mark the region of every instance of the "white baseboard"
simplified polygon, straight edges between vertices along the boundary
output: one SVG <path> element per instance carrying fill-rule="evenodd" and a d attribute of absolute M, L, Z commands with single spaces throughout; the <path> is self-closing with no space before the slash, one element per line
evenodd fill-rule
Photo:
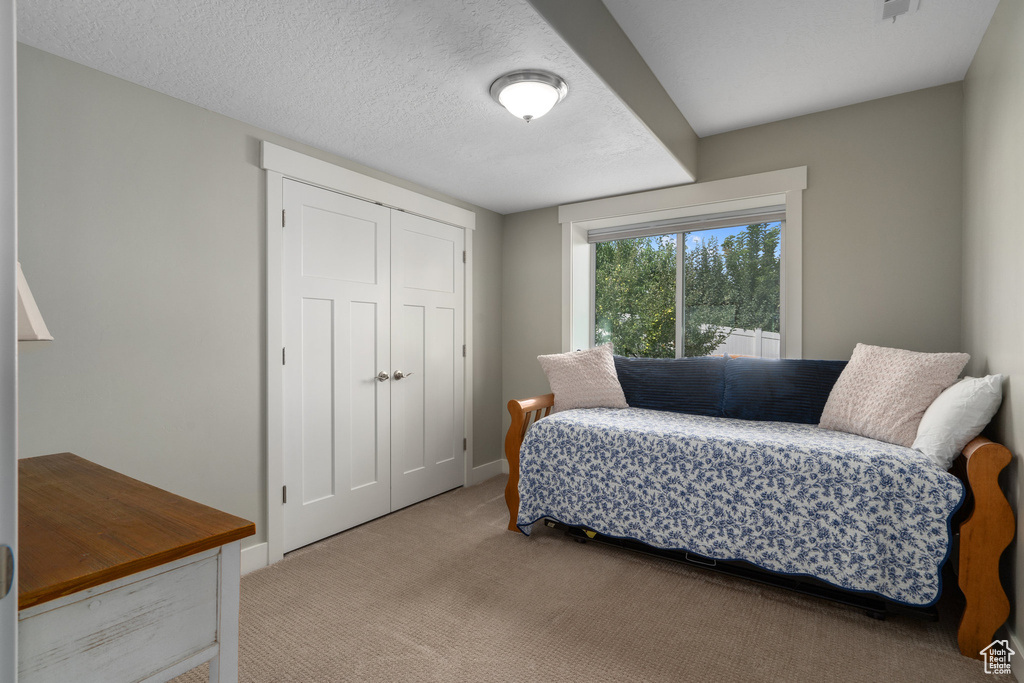
<path fill-rule="evenodd" d="M 254 571 L 268 566 L 268 544 L 265 542 L 241 549 L 241 574 L 244 575 Z"/>
<path fill-rule="evenodd" d="M 466 485 L 471 486 L 482 482 L 495 476 L 501 475 L 503 471 L 502 464 L 506 461 L 502 458 L 486 464 L 474 467 L 469 472 L 467 478 Z"/>
<path fill-rule="evenodd" d="M 507 459 L 502 458 L 500 462 L 501 462 L 501 469 L 502 473 L 507 474 L 509 474 L 509 465 Z"/>

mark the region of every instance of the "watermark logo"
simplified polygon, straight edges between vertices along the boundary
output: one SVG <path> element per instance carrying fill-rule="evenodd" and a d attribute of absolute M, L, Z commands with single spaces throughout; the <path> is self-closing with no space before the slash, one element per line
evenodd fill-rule
<path fill-rule="evenodd" d="M 1011 666 L 1010 659 L 1016 653 L 1010 648 L 1007 640 L 996 640 L 983 649 L 978 653 L 983 657 L 984 665 L 984 672 L 987 674 L 1011 674 Z"/>

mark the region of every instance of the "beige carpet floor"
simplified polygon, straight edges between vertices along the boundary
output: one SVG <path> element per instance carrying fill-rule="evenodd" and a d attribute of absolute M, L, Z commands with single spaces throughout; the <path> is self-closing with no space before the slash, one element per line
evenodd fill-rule
<path fill-rule="evenodd" d="M 593 543 L 581 544 L 545 527 L 529 538 L 508 531 L 503 494 L 503 476 L 474 487 L 453 491 L 289 554 L 282 562 L 243 577 L 241 586 L 240 679 L 247 682 L 504 681 L 992 681 L 1012 679 L 983 674 L 982 662 L 962 657 L 957 651 L 955 604 L 944 605 L 939 623 L 904 617 L 877 622 L 855 609 Z M 206 681 L 206 665 L 175 679 L 179 683 Z"/>

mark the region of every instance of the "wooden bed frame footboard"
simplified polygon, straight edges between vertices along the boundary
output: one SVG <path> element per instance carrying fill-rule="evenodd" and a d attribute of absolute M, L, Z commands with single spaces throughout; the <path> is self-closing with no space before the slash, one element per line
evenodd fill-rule
<path fill-rule="evenodd" d="M 967 492 L 963 510 L 957 516 L 966 518 L 959 527 L 958 582 L 965 598 L 965 606 L 958 632 L 959 649 L 963 655 L 982 660 L 980 651 L 993 641 L 996 630 L 1004 624 L 1009 615 L 1010 605 L 999 575 L 999 558 L 1013 539 L 1015 532 L 1014 514 L 998 482 L 999 473 L 1011 462 L 1012 455 L 1006 447 L 979 436 L 968 444 L 951 471 L 962 479 Z M 509 477 L 505 492 L 510 517 L 508 528 L 512 531 L 520 532 L 516 524 L 519 507 L 519 456 L 522 443 L 529 427 L 538 420 L 550 414 L 554 401 L 553 393 L 521 400 L 508 401 L 511 424 L 505 438 L 505 453 L 509 466 Z"/>
<path fill-rule="evenodd" d="M 530 425 L 550 414 L 554 403 L 554 393 L 544 395 L 521 400 L 510 400 L 507 405 L 511 418 L 511 423 L 505 438 L 505 453 L 509 466 L 509 477 L 505 491 L 505 497 L 510 515 L 508 530 L 521 532 L 516 525 L 520 501 L 518 487 L 519 480 L 520 448 Z"/>
<path fill-rule="evenodd" d="M 958 643 L 962 655 L 982 660 L 980 651 L 993 641 L 996 630 L 1004 624 L 1010 613 L 1010 604 L 1000 579 L 999 568 L 1000 557 L 1015 536 L 1015 516 L 998 482 L 999 473 L 1011 462 L 1012 455 L 1007 447 L 978 436 L 966 446 L 958 463 L 967 476 L 962 476 L 967 492 L 966 505 L 974 504 L 966 520 L 960 524 L 958 583 L 966 599 L 966 604 L 958 629 Z"/>

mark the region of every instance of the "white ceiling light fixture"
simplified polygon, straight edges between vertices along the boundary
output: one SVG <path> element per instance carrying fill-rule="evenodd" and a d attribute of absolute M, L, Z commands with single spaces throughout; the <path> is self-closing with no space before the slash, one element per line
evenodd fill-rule
<path fill-rule="evenodd" d="M 566 97 L 567 85 L 562 78 L 550 72 L 538 70 L 522 70 L 505 74 L 493 82 L 490 88 L 491 97 L 514 115 L 528 122 L 540 117 L 547 113 L 560 101 Z"/>

